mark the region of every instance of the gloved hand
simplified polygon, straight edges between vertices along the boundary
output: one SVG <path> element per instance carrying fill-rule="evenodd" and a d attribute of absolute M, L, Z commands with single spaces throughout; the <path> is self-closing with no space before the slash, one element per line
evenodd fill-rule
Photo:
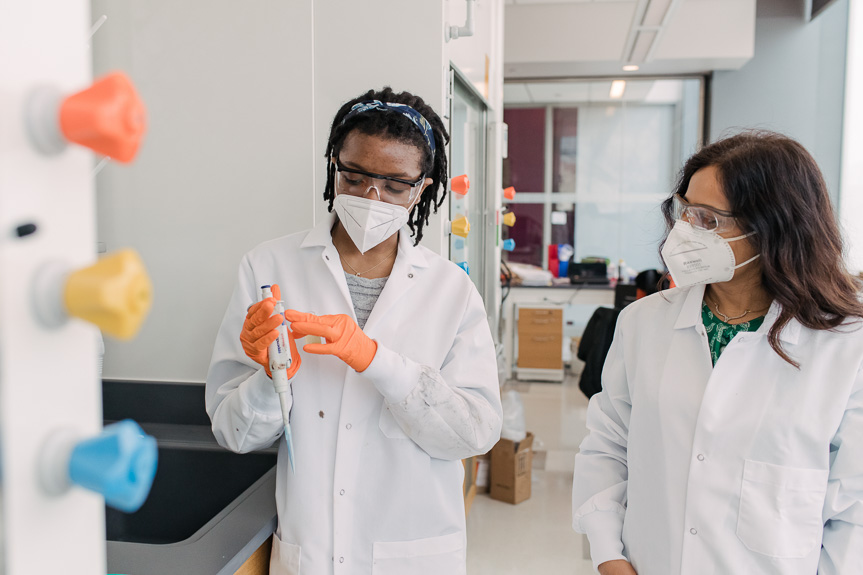
<path fill-rule="evenodd" d="M 293 310 L 285 310 L 285 317 L 291 324 L 291 329 L 299 334 L 323 337 L 327 343 L 323 344 L 319 343 L 307 344 L 302 348 L 308 353 L 335 355 L 355 370 L 361 372 L 368 368 L 375 356 L 377 349 L 377 343 L 366 335 L 350 317 L 343 314 L 318 316 Z"/>
<path fill-rule="evenodd" d="M 268 347 L 278 336 L 277 329 L 284 319 L 281 314 L 273 315 L 276 302 L 281 299 L 280 288 L 276 283 L 270 287 L 274 297 L 265 299 L 250 306 L 241 332 L 240 339 L 243 350 L 249 358 L 263 366 L 268 376 L 273 377 L 269 368 Z M 292 363 L 287 372 L 288 379 L 292 378 L 301 365 L 301 359 L 295 341 L 295 334 L 288 330 L 288 341 L 291 353 Z"/>

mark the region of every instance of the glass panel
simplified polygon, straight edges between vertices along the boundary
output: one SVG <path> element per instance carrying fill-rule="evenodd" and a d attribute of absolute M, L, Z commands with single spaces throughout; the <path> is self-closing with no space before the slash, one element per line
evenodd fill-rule
<path fill-rule="evenodd" d="M 583 142 L 577 153 L 577 202 L 579 207 L 575 225 L 575 261 L 585 257 L 605 257 L 615 262 L 622 260 L 636 271 L 661 266 L 656 248 L 665 228 L 658 206 L 671 190 L 673 176 L 673 108 L 669 106 L 604 106 L 589 105 L 581 107 L 579 142 Z"/>
<path fill-rule="evenodd" d="M 551 222 L 551 244 L 567 244 L 572 245 L 575 237 L 576 209 L 575 203 L 570 202 L 568 203 L 557 203 L 552 205 L 552 211 L 550 216 Z"/>
<path fill-rule="evenodd" d="M 504 113 L 504 121 L 508 126 L 508 161 L 510 173 L 510 181 L 509 185 L 514 186 L 519 194 L 536 193 L 544 193 L 544 180 L 545 116 L 546 112 L 545 108 L 517 108 L 515 109 L 506 109 Z"/>
<path fill-rule="evenodd" d="M 517 251 L 509 256 L 513 260 L 541 265 L 548 248 L 544 243 L 574 245 L 576 261 L 586 257 L 604 257 L 614 262 L 622 260 L 634 271 L 663 266 L 657 249 L 666 229 L 659 206 L 671 191 L 678 171 L 702 140 L 703 108 L 701 79 L 643 79 L 626 79 L 622 92 L 611 89 L 613 79 L 581 80 L 508 84 L 510 94 L 527 94 L 503 114 L 509 126 L 509 161 L 513 183 L 522 197 L 508 204 L 516 213 L 525 212 L 509 235 L 517 240 Z M 544 194 L 543 176 L 548 162 L 551 179 L 550 194 L 524 198 L 523 193 Z M 551 157 L 547 161 L 543 153 L 547 129 L 551 129 Z M 553 116 L 546 127 L 545 110 Z"/>
<path fill-rule="evenodd" d="M 450 259 L 458 264 L 467 263 L 470 277 L 477 287 L 480 294 L 484 294 L 486 255 L 485 243 L 488 235 L 484 219 L 486 188 L 486 144 L 485 140 L 486 112 L 484 103 L 465 87 L 456 76 L 454 87 L 450 128 L 451 139 L 450 150 L 450 177 L 467 175 L 470 181 L 470 191 L 464 196 L 452 193 L 450 199 L 450 220 L 454 221 L 463 216 L 467 216 L 471 229 L 467 239 L 452 234 L 450 241 Z"/>
<path fill-rule="evenodd" d="M 520 108 L 504 109 L 504 120 L 508 127 L 508 157 L 505 161 L 504 172 L 504 187 L 514 186 L 520 198 L 527 194 L 543 194 L 545 182 L 545 161 L 544 157 L 545 139 L 546 107 L 540 108 Z M 502 239 L 514 239 L 516 244 L 515 252 L 503 252 L 503 260 L 543 266 L 543 233 L 545 205 L 541 203 L 532 204 L 510 203 L 505 202 L 504 208 L 516 214 L 516 225 L 512 228 L 503 225 Z"/>
<path fill-rule="evenodd" d="M 503 260 L 530 264 L 541 266 L 543 258 L 542 250 L 543 240 L 543 228 L 545 204 L 540 203 L 530 204 L 511 203 L 505 207 L 516 215 L 516 223 L 514 227 L 503 226 L 503 239 L 515 239 L 515 250 L 511 252 L 503 252 Z"/>
<path fill-rule="evenodd" d="M 578 143 L 578 108 L 555 108 L 553 112 L 553 172 L 554 178 L 552 186 L 552 193 L 576 193 L 576 171 Z"/>

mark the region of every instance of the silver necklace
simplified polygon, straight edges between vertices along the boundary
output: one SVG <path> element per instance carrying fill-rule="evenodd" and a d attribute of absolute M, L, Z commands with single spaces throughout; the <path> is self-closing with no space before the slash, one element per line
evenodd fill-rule
<path fill-rule="evenodd" d="M 747 309 L 742 314 L 737 316 L 731 317 L 723 313 L 719 309 L 718 304 L 714 301 L 712 301 L 713 306 L 716 314 L 722 317 L 724 322 L 728 323 L 735 320 L 740 319 L 751 313 L 751 311 Z M 764 311 L 769 308 L 765 308 L 761 310 L 754 310 L 757 312 Z"/>
<path fill-rule="evenodd" d="M 351 265 L 334 244 L 342 262 L 349 267 L 352 272 L 357 276 L 360 277 L 376 268 L 389 259 L 398 249 L 398 245 L 396 245 L 396 248 L 376 264 L 370 268 L 367 269 L 362 272 L 359 272 Z"/>

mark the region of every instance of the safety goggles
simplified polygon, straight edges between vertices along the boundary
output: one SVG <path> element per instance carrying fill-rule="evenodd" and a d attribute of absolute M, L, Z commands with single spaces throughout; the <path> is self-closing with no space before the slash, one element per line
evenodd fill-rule
<path fill-rule="evenodd" d="M 673 215 L 675 219 L 683 220 L 691 224 L 694 228 L 719 233 L 731 230 L 736 226 L 735 218 L 731 212 L 699 204 L 693 204 L 688 202 L 685 197 L 678 193 L 673 196 Z"/>
<path fill-rule="evenodd" d="M 410 205 L 417 197 L 421 191 L 425 176 L 421 175 L 418 180 L 413 181 L 362 171 L 344 166 L 339 160 L 335 159 L 336 172 L 335 185 L 336 193 L 362 197 L 366 196 L 370 189 L 374 189 L 379 199 L 384 202 L 402 206 Z"/>

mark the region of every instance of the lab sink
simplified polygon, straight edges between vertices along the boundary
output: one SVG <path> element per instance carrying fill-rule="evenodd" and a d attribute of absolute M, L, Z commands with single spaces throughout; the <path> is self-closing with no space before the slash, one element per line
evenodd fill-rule
<path fill-rule="evenodd" d="M 107 563 L 109 572 L 142 575 L 163 575 L 167 573 L 182 573 L 186 575 L 232 575 L 270 536 L 277 526 L 275 493 L 277 446 L 248 454 L 235 454 L 219 446 L 214 438 L 204 406 L 204 385 L 186 384 L 103 380 L 103 416 L 106 424 L 126 418 L 136 419 L 146 433 L 158 440 L 158 470 L 147 500 L 137 512 L 129 514 L 106 507 Z"/>
<path fill-rule="evenodd" d="M 157 471 L 151 491 L 145 503 L 137 512 L 129 514 L 106 507 L 107 540 L 154 544 L 174 543 L 187 540 L 276 465 L 276 453 L 238 454 L 210 449 L 168 448 L 159 446 Z"/>

